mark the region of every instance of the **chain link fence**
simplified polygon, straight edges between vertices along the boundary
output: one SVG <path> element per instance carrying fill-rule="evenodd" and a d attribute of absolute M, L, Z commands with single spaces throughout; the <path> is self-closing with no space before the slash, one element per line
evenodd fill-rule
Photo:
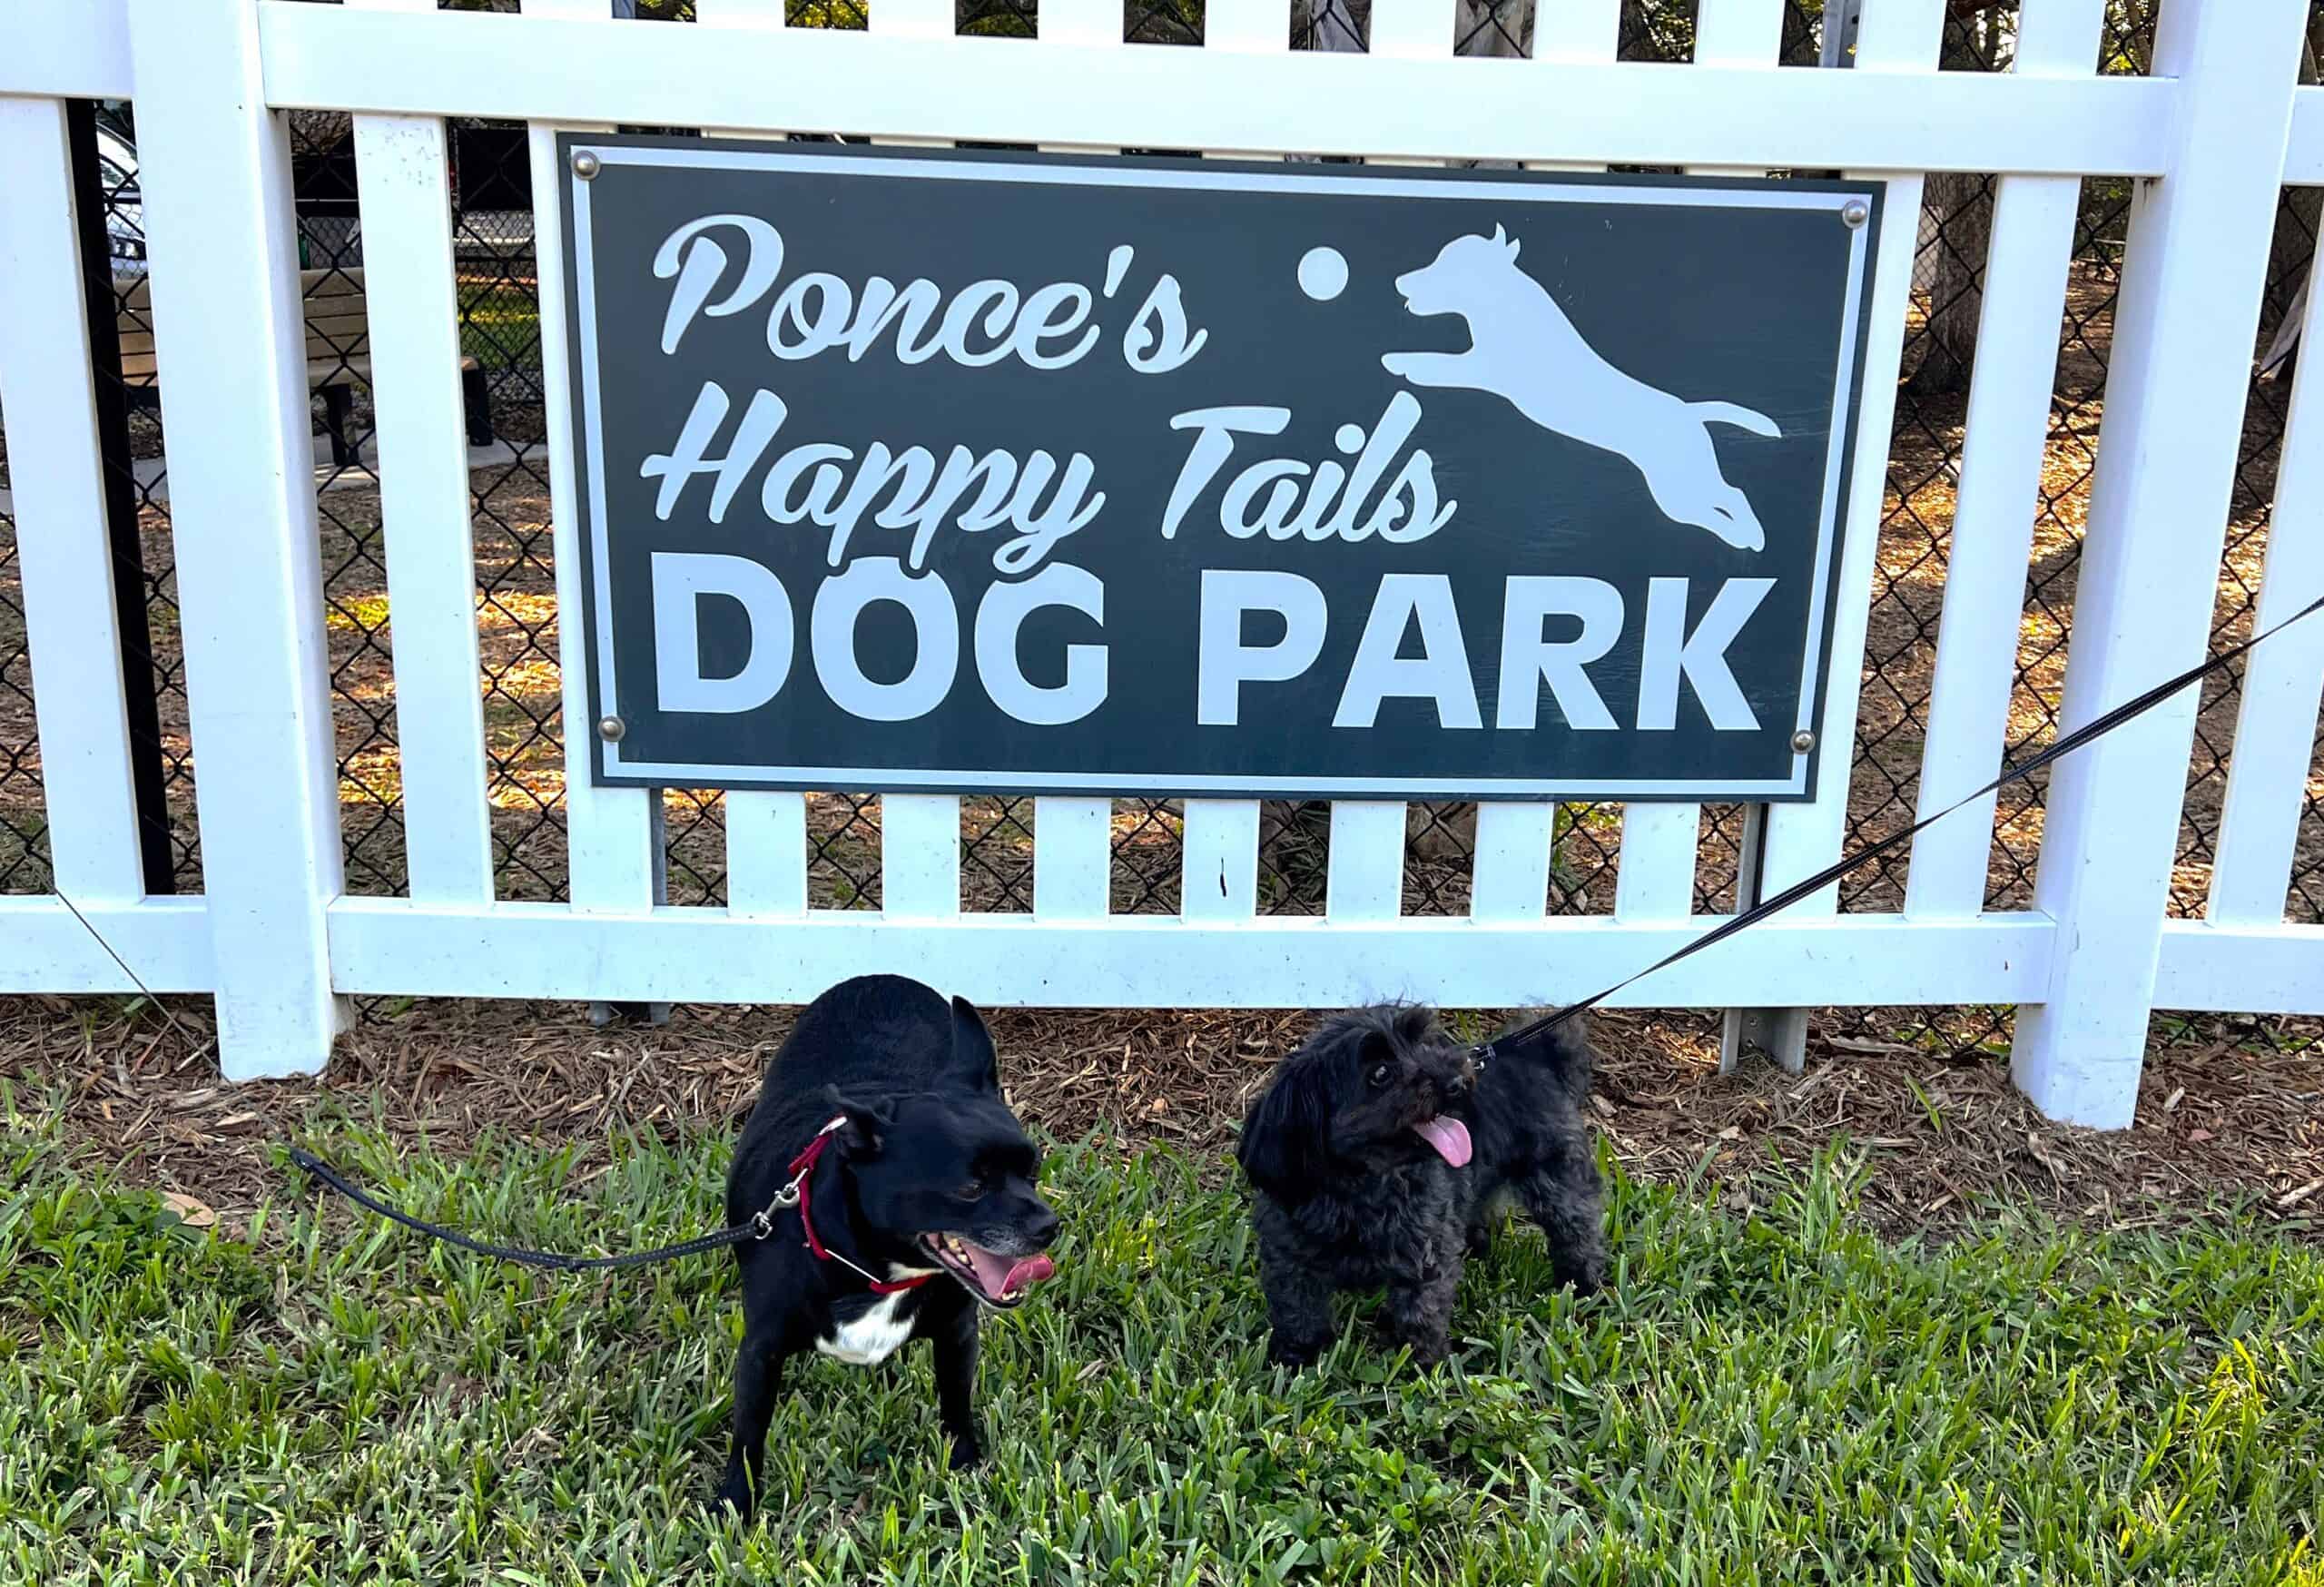
<path fill-rule="evenodd" d="M 38 737 L 33 713 L 32 684 L 17 565 L 17 539 L 14 513 L 0 508 L 0 892 L 38 892 L 53 885 L 41 784 Z M 10 478 L 5 458 L 0 456 L 0 492 L 9 491 Z"/>
<path fill-rule="evenodd" d="M 463 120 L 450 126 L 461 348 L 468 360 L 478 615 L 495 853 L 502 897 L 565 897 L 564 753 L 528 146 L 522 126 Z M 391 644 L 371 433 L 360 231 L 349 117 L 304 111 L 290 117 L 317 419 L 317 478 L 349 890 L 393 895 L 405 886 Z M 1917 788 L 1993 202 L 1990 177 L 1938 174 L 1926 186 L 1870 610 L 1847 839 L 1853 848 L 1910 823 Z M 2084 183 L 2060 348 L 2008 740 L 2016 751 L 2053 734 L 2108 363 L 2130 184 L 2095 178 Z M 154 631 L 152 652 L 180 881 L 199 886 L 181 671 L 176 664 L 162 434 L 151 404 L 133 400 L 131 444 Z M 45 876 L 11 523 L 0 512 L 0 889 L 28 891 Z M 2222 645 L 2249 631 L 2290 382 L 2281 370 L 2252 386 L 2213 635 Z M 810 895 L 818 908 L 877 908 L 880 897 L 880 800 L 838 791 L 809 796 Z M 2200 912 L 2212 856 L 2239 685 L 2230 671 L 2205 693 L 2171 903 L 2177 913 Z M 1035 816 L 1031 799 L 962 800 L 963 907 L 1029 910 Z M 1119 800 L 1115 803 L 1113 908 L 1128 913 L 1177 910 L 1183 812 L 1177 801 Z M 1259 910 L 1269 914 L 1322 913 L 1328 859 L 1328 806 L 1269 801 L 1261 809 Z M 1567 914 L 1610 912 L 1620 862 L 1620 806 L 1578 803 L 1559 807 L 1548 909 Z M 1409 820 L 1405 908 L 1423 914 L 1465 912 L 1473 845 L 1473 806 L 1424 803 Z M 663 800 L 670 903 L 717 903 L 724 899 L 723 798 L 714 792 L 670 790 Z M 2043 813 L 2039 779 L 2001 795 L 1987 892 L 1995 908 L 2029 902 Z M 2009 1010 L 1850 1013 L 1845 1022 L 1944 1052 L 2004 1043 Z M 2006 70 L 2014 39 L 2014 5 L 1958 0 L 1948 10 L 1942 65 L 1952 71 Z M 2317 193 L 2287 193 L 2270 272 L 2263 342 L 2301 296 L 2316 235 Z M 1625 60 L 1685 62 L 1694 53 L 1693 0 L 1625 0 L 1619 52 Z M 1530 52 L 1534 0 L 1459 0 L 1451 21 L 1462 55 L 1521 55 Z M 1706 912 L 1732 905 L 1745 811 L 1706 806 L 1696 892 Z M 1294 48 L 1360 50 L 1368 33 L 1369 0 L 1294 0 L 1288 21 Z M 2293 919 L 2324 920 L 2324 777 L 2311 785 L 2288 909 Z M 2142 74 L 2151 65 L 2155 0 L 2110 0 L 2101 70 Z M 1162 46 L 1202 42 L 1202 0 L 1131 0 L 1123 15 L 1126 40 Z M 1038 35 L 1032 0 L 960 0 L 960 31 L 1002 37 Z M 1905 861 L 1901 853 L 1867 867 L 1843 885 L 1843 909 L 1887 912 L 1902 902 Z M 1782 64 L 1813 68 L 1824 55 L 1824 0 L 1787 0 Z M 143 317 L 143 259 L 114 259 L 127 384 L 136 386 L 133 323 Z M 863 28 L 874 0 L 791 0 L 791 26 Z M 108 220 L 124 240 L 137 232 L 133 166 L 108 179 Z M 692 22 L 691 4 L 637 0 L 638 25 Z M 133 119 L 121 107 L 110 120 L 133 150 Z"/>

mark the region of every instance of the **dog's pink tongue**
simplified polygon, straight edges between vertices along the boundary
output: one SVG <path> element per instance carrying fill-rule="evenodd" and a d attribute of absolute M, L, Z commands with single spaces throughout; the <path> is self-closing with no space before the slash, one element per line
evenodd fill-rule
<path fill-rule="evenodd" d="M 1007 1294 L 1049 1279 L 1055 1271 L 1054 1264 L 1045 1254 L 1019 1259 L 1010 1268 L 1003 1285 L 1003 1293 Z"/>
<path fill-rule="evenodd" d="M 1472 1154 L 1471 1136 L 1464 1124 L 1456 1119 L 1439 1117 L 1413 1127 L 1434 1148 L 1450 1166 L 1460 1168 L 1470 1161 Z"/>
<path fill-rule="evenodd" d="M 1045 1254 L 1014 1259 L 970 1245 L 970 1257 L 979 1280 L 988 1296 L 997 1299 L 1006 1296 L 1028 1285 L 1046 1280 L 1054 1273 L 1054 1264 Z"/>

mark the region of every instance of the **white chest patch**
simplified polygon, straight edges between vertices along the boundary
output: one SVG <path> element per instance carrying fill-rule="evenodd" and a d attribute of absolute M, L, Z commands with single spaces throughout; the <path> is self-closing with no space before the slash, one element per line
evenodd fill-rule
<path fill-rule="evenodd" d="M 817 1339 L 815 1348 L 820 1353 L 849 1365 L 875 1365 L 894 1352 L 911 1335 L 915 1320 L 911 1316 L 898 1316 L 911 1291 L 902 1291 L 881 1296 L 862 1315 L 837 1323 L 832 1335 Z"/>

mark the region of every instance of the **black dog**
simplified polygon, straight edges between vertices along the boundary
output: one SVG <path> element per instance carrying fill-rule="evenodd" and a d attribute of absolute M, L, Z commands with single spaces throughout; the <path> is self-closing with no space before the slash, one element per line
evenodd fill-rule
<path fill-rule="evenodd" d="M 975 1009 L 901 977 L 869 976 L 844 981 L 810 1004 L 766 1072 L 760 1098 L 739 1139 L 726 1192 L 730 1224 L 765 1217 L 763 1237 L 734 1247 L 742 1275 L 744 1329 L 734 1373 L 733 1454 L 719 1493 L 742 1514 L 751 1513 L 783 1360 L 810 1348 L 853 1365 L 876 1365 L 913 1337 L 931 1340 L 940 1419 L 952 1442 L 952 1468 L 972 1466 L 982 1455 L 970 1405 L 980 1306 L 1010 1307 L 1054 1269 L 1045 1255 L 1060 1221 L 1036 1192 L 1039 1155 L 1000 1095 L 993 1042 Z"/>
<path fill-rule="evenodd" d="M 1448 1351 L 1450 1314 L 1465 1250 L 1482 1252 L 1490 1223 L 1512 1197 L 1545 1232 L 1556 1276 L 1586 1295 L 1603 1281 L 1602 1186 L 1582 1113 L 1593 1060 L 1577 1020 L 1510 1046 L 1480 1070 L 1468 1050 L 1449 1039 L 1427 1007 L 1389 1004 L 1334 1016 L 1285 1061 L 1246 1119 L 1236 1155 L 1255 1191 L 1254 1213 L 1271 1324 L 1270 1360 L 1304 1366 L 1334 1341 L 1334 1293 L 1385 1286 L 1390 1329 L 1425 1365 Z"/>

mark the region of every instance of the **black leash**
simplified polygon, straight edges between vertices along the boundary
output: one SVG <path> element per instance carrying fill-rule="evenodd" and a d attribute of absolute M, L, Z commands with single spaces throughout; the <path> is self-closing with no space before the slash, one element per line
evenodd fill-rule
<path fill-rule="evenodd" d="M 583 1271 L 619 1269 L 681 1258 L 763 1237 L 766 1232 L 762 1217 L 675 1245 L 613 1257 L 582 1257 L 499 1246 L 479 1241 L 453 1229 L 414 1217 L 380 1200 L 351 1183 L 331 1166 L 305 1150 L 290 1147 L 288 1155 L 298 1167 L 354 1203 L 408 1228 L 479 1255 L 527 1266 L 560 1271 Z"/>
<path fill-rule="evenodd" d="M 1746 910 L 1620 981 L 1470 1050 L 1480 1066 L 1508 1048 L 1544 1034 L 1644 979 L 1780 912 L 1902 844 L 1928 826 L 2002 787 L 2024 780 L 2053 762 L 2134 718 L 2236 660 L 2264 640 L 2324 607 L 2323 596 L 2290 616 L 2095 718 L 1965 796 Z M 562 1272 L 618 1269 L 681 1258 L 767 1236 L 769 1214 L 680 1244 L 615 1257 L 586 1257 L 492 1245 L 408 1215 L 356 1187 L 330 1165 L 300 1148 L 290 1148 L 290 1159 L 306 1172 L 352 1202 L 409 1228 L 482 1256 Z"/>
<path fill-rule="evenodd" d="M 2026 761 L 2008 767 L 1988 784 L 1928 816 L 1860 850 L 1734 916 L 1647 967 L 1602 990 L 1471 1050 L 1472 1059 L 1482 1067 L 1503 1049 L 1543 1035 L 1649 976 L 1693 955 L 1777 913 L 1897 847 L 1939 820 L 2003 787 L 2024 780 L 2059 758 L 2140 715 L 2205 677 L 2224 668 L 2265 639 L 2324 608 L 2323 596 L 2299 610 L 2171 679 L 2162 682 L 2058 739 Z"/>

